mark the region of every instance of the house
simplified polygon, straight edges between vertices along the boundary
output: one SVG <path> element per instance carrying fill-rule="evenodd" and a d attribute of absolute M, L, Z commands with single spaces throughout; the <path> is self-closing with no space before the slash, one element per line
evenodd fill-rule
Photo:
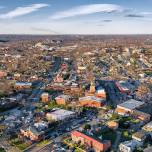
<path fill-rule="evenodd" d="M 139 101 L 132 99 L 129 100 L 118 105 L 117 106 L 117 107 L 115 111 L 117 113 L 124 116 L 128 116 L 128 115 L 132 114 L 135 109 L 140 107 L 144 105 L 144 102 Z"/>
<path fill-rule="evenodd" d="M 95 107 L 98 108 L 103 106 L 105 101 L 103 100 L 105 99 L 94 97 L 96 96 L 85 96 L 87 97 L 83 97 L 79 98 L 79 102 L 81 106 L 91 107 Z"/>
<path fill-rule="evenodd" d="M 95 152 L 104 152 L 108 150 L 111 146 L 111 142 L 109 141 L 102 141 L 95 139 L 94 138 L 83 133 L 79 131 L 72 131 L 71 134 L 72 140 L 77 143 L 81 142 L 81 144 L 89 146 L 89 147 L 94 149 Z"/>
<path fill-rule="evenodd" d="M 144 126 L 142 128 L 146 133 L 147 131 L 147 134 L 151 135 L 152 138 L 152 121 L 148 123 Z"/>
<path fill-rule="evenodd" d="M 62 109 L 58 109 L 52 112 L 50 112 L 46 114 L 46 118 L 49 120 L 56 121 L 63 121 L 70 118 L 74 117 L 76 113 L 74 112 Z"/>
<path fill-rule="evenodd" d="M 141 146 L 143 146 L 143 142 L 141 142 L 137 140 L 133 140 L 135 139 L 128 141 L 127 141 L 120 143 L 119 148 L 120 152 L 133 152 L 135 148 L 137 148 Z"/>
<path fill-rule="evenodd" d="M 58 105 L 67 105 L 65 104 L 69 103 L 70 99 L 70 96 L 68 95 L 61 95 L 57 97 L 56 96 L 55 100 Z"/>
<path fill-rule="evenodd" d="M 127 141 L 120 143 L 119 147 L 119 151 L 122 152 L 134 152 L 132 151 L 136 148 L 136 144 L 132 139 L 131 141 Z"/>
<path fill-rule="evenodd" d="M 48 124 L 47 123 L 42 121 L 43 122 L 36 123 L 32 126 L 24 127 L 26 128 L 21 128 L 20 131 L 21 135 L 28 138 L 33 141 L 40 141 L 43 137 L 47 128 L 48 128 Z"/>
<path fill-rule="evenodd" d="M 133 116 L 138 119 L 144 122 L 149 122 L 150 120 L 151 115 L 144 112 L 142 112 L 138 110 L 134 110 L 132 114 L 132 116 Z"/>
<path fill-rule="evenodd" d="M 138 142 L 142 142 L 146 139 L 146 135 L 144 131 L 142 130 L 140 131 L 139 131 L 135 133 L 132 135 L 132 139 L 138 141 Z"/>
<path fill-rule="evenodd" d="M 28 138 L 33 141 L 40 141 L 42 139 L 41 132 L 40 132 L 34 127 L 29 126 L 29 127 L 22 129 L 24 128 L 20 129 L 21 136 L 22 134 L 23 136 Z"/>
<path fill-rule="evenodd" d="M 108 128 L 113 129 L 114 129 L 114 130 L 118 128 L 119 124 L 117 122 L 113 121 L 108 121 L 107 124 Z"/>

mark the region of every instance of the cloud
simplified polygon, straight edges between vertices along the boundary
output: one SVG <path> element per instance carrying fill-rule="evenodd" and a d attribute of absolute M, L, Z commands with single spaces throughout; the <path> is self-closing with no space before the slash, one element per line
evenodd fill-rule
<path fill-rule="evenodd" d="M 2 19 L 6 19 L 13 18 L 21 16 L 32 13 L 33 12 L 37 11 L 41 8 L 43 8 L 49 6 L 49 5 L 44 3 L 40 3 L 38 4 L 33 4 L 28 6 L 22 7 L 18 7 L 15 9 L 5 14 L 0 14 L 0 18 Z"/>
<path fill-rule="evenodd" d="M 112 20 L 108 19 L 104 19 L 106 20 L 102 20 L 102 22 L 112 22 Z"/>
<path fill-rule="evenodd" d="M 135 18 L 143 18 L 145 16 L 138 14 L 129 14 L 124 17 Z"/>
<path fill-rule="evenodd" d="M 59 19 L 71 17 L 85 15 L 97 13 L 107 13 L 118 12 L 122 12 L 124 10 L 121 6 L 113 4 L 91 4 L 89 5 L 82 5 L 77 7 L 71 8 L 71 9 L 59 12 L 58 12 L 51 16 L 52 19 Z"/>

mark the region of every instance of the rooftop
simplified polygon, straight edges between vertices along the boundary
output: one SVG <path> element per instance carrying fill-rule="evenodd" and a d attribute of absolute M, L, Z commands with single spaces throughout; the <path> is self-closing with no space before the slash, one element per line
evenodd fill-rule
<path fill-rule="evenodd" d="M 88 100 L 90 100 L 98 102 L 102 102 L 103 100 L 103 99 L 95 97 L 96 96 L 85 96 L 87 97 L 83 97 L 79 98 L 79 101 Z"/>
<path fill-rule="evenodd" d="M 148 123 L 142 128 L 147 131 L 152 131 L 152 121 Z"/>
<path fill-rule="evenodd" d="M 48 114 L 53 116 L 57 118 L 62 120 L 62 119 L 67 117 L 71 115 L 74 115 L 76 113 L 74 112 L 62 109 L 58 109 L 54 111 L 49 113 Z"/>
<path fill-rule="evenodd" d="M 141 106 L 145 104 L 143 102 L 132 99 L 131 99 L 127 101 L 118 105 L 120 107 L 124 107 L 124 108 L 132 110 Z"/>

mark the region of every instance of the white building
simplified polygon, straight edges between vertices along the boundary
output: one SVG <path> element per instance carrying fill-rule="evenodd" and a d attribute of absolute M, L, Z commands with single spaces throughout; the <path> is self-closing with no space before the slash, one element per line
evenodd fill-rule
<path fill-rule="evenodd" d="M 47 119 L 50 120 L 57 121 L 61 121 L 66 119 L 71 118 L 75 116 L 75 112 L 70 111 L 62 109 L 58 109 L 54 111 L 46 114 Z"/>
<path fill-rule="evenodd" d="M 131 141 L 126 141 L 120 144 L 119 147 L 120 152 L 133 152 L 133 150 L 134 150 L 136 146 L 136 141 L 135 143 L 132 139 Z"/>

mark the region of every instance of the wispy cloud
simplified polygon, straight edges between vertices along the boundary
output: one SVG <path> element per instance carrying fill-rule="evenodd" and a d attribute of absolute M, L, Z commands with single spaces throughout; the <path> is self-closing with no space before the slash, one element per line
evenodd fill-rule
<path fill-rule="evenodd" d="M 118 12 L 122 12 L 124 10 L 121 6 L 113 4 L 91 4 L 89 5 L 82 5 L 77 7 L 71 8 L 71 9 L 59 12 L 58 12 L 51 16 L 52 19 L 59 19 L 71 17 L 85 15 L 97 13 L 107 13 Z"/>
<path fill-rule="evenodd" d="M 124 17 L 133 18 L 144 18 L 144 16 L 139 14 L 129 14 Z"/>
<path fill-rule="evenodd" d="M 38 4 L 33 4 L 28 6 L 22 7 L 18 7 L 11 11 L 4 14 L 0 14 L 0 19 L 4 19 L 13 18 L 21 16 L 32 13 L 33 12 L 37 11 L 42 8 L 50 6 L 49 5 L 44 3 L 40 3 Z"/>

